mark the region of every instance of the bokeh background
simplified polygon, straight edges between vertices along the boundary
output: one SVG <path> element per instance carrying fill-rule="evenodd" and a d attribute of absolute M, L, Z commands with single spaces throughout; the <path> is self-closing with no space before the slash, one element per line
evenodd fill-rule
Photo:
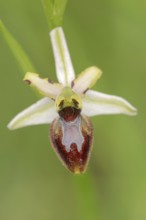
<path fill-rule="evenodd" d="M 103 75 L 94 88 L 99 91 L 124 97 L 137 107 L 139 114 L 135 118 L 121 115 L 115 116 L 99 116 L 92 119 L 94 127 L 94 146 L 89 166 L 85 175 L 76 176 L 68 172 L 60 163 L 51 147 L 48 136 L 49 130 L 49 125 L 34 126 L 14 131 L 10 131 L 5 127 L 14 115 L 34 102 L 39 98 L 22 80 L 24 74 L 1 36 L 0 37 L 0 220 L 7 220 L 69 220 L 77 219 L 84 220 L 146 220 L 146 122 L 145 118 L 146 104 L 146 1 L 142 0 L 137 1 L 107 0 L 73 1 L 69 0 L 64 17 L 64 29 L 77 75 L 88 66 L 96 65 L 103 70 Z M 40 74 L 45 77 L 49 76 L 52 80 L 56 80 L 53 57 L 48 32 L 48 28 L 42 5 L 40 0 L 4 0 L 0 0 L 0 17 L 13 35 L 22 45 Z"/>

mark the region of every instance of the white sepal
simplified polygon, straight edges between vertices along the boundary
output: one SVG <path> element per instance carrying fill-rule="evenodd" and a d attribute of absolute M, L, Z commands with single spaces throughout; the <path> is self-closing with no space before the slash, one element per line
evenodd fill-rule
<path fill-rule="evenodd" d="M 12 120 L 8 125 L 8 128 L 11 130 L 17 129 L 23 127 L 33 125 L 44 124 L 48 124 L 52 122 L 58 115 L 56 112 L 54 101 L 48 98 L 43 98 L 21 112 L 15 116 Z"/>
<path fill-rule="evenodd" d="M 111 95 L 106 94 L 98 92 L 92 90 L 88 90 L 84 96 L 83 95 L 82 102 L 83 106 L 82 113 L 88 116 L 92 116 L 106 114 L 124 114 L 132 116 L 137 114 L 137 112 L 136 108 L 132 106 L 129 102 L 122 98 L 117 96 Z"/>
<path fill-rule="evenodd" d="M 50 32 L 50 36 L 53 49 L 54 57 L 55 61 L 56 71 L 57 77 L 59 82 L 65 86 L 71 86 L 71 82 L 74 80 L 75 76 L 74 70 L 73 67 L 71 60 L 69 51 L 67 45 L 64 33 L 62 27 L 57 27 Z"/>

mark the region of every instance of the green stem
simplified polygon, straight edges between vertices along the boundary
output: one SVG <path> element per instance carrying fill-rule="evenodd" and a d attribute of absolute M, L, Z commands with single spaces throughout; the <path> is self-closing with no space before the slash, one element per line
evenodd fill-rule
<path fill-rule="evenodd" d="M 27 71 L 35 72 L 35 69 L 25 52 L 20 45 L 16 40 L 10 33 L 4 25 L 2 21 L 0 19 L 0 34 L 1 32 L 6 42 L 10 48 L 12 52 L 19 64 L 21 68 L 24 72 L 29 72 Z"/>
<path fill-rule="evenodd" d="M 95 185 L 93 184 L 93 180 L 92 176 L 88 173 L 84 174 L 79 176 L 77 175 L 73 177 L 73 182 L 75 190 L 75 191 L 77 194 L 77 202 L 80 213 L 84 214 L 83 215 L 83 219 L 85 220 L 89 220 L 94 219 L 99 220 L 100 218 L 99 207 L 98 200 L 98 196 L 96 193 Z"/>
<path fill-rule="evenodd" d="M 42 0 L 42 1 L 44 8 L 48 23 L 50 30 L 54 29 L 55 27 L 62 26 L 63 16 L 67 2 L 67 0 Z"/>

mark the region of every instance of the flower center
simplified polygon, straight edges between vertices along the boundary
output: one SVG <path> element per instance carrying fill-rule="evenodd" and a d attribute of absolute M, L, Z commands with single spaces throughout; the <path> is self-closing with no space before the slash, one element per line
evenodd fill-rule
<path fill-rule="evenodd" d="M 70 122 L 75 120 L 80 114 L 82 108 L 82 104 L 80 96 L 72 91 L 72 89 L 68 87 L 64 87 L 60 95 L 56 98 L 56 110 L 61 118 L 63 118 L 66 122 Z"/>
<path fill-rule="evenodd" d="M 77 109 L 74 107 L 68 107 L 64 108 L 58 112 L 60 117 L 62 118 L 67 122 L 74 121 L 80 113 L 81 111 L 81 109 Z"/>

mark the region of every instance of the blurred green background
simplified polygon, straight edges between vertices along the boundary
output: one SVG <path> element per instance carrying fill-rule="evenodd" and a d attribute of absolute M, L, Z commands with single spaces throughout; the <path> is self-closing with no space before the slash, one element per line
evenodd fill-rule
<path fill-rule="evenodd" d="M 38 98 L 28 86 L 23 83 L 22 79 L 24 74 L 3 39 L 0 35 L 0 220 L 7 220 L 71 220 L 75 219 L 86 220 L 146 220 L 146 214 L 146 127 L 145 113 L 146 109 L 146 15 L 146 1 L 142 0 L 137 1 L 107 0 L 73 1 L 69 0 L 64 18 L 64 29 L 72 57 L 75 69 L 77 74 L 89 66 L 95 65 L 103 69 L 103 75 L 94 88 L 102 92 L 121 96 L 125 98 L 138 108 L 139 113 L 137 117 L 120 116 L 101 116 L 92 118 L 94 129 L 94 146 L 90 162 L 86 174 L 80 176 L 76 176 L 68 172 L 60 163 L 50 145 L 48 136 L 49 126 L 45 125 L 30 127 L 14 131 L 9 131 L 6 126 L 13 116 L 37 100 Z M 48 28 L 42 5 L 40 0 L 12 0 L 0 0 L 0 17 L 10 31 L 21 44 L 42 76 L 49 76 L 52 80 L 56 80 L 54 69 L 54 62 L 48 32 Z"/>

